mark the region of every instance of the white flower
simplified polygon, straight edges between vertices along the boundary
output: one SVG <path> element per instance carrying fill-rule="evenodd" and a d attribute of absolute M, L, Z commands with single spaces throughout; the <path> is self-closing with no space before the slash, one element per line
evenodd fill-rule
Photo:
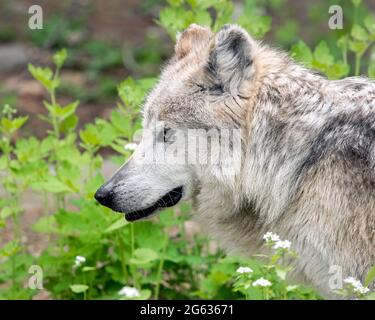
<path fill-rule="evenodd" d="M 251 268 L 247 267 L 239 267 L 236 271 L 236 272 L 241 274 L 248 273 L 252 273 L 253 271 Z"/>
<path fill-rule="evenodd" d="M 365 294 L 369 292 L 370 291 L 369 288 L 363 286 L 361 282 L 357 279 L 353 277 L 349 277 L 343 280 L 343 282 L 348 284 L 352 286 L 354 292 L 360 293 L 361 294 Z"/>
<path fill-rule="evenodd" d="M 271 286 L 271 282 L 266 279 L 265 279 L 262 277 L 257 280 L 253 282 L 253 286 L 255 287 L 257 286 L 266 287 Z"/>
<path fill-rule="evenodd" d="M 263 239 L 267 242 L 273 241 L 275 242 L 280 240 L 280 239 L 279 235 L 276 234 L 271 232 L 267 232 L 263 237 Z"/>
<path fill-rule="evenodd" d="M 354 286 L 358 286 L 359 283 L 361 285 L 360 281 L 356 279 L 353 277 L 349 277 L 343 280 L 345 283 L 352 284 Z"/>
<path fill-rule="evenodd" d="M 135 143 L 129 143 L 125 145 L 124 148 L 125 150 L 134 151 L 135 151 L 138 145 Z"/>
<path fill-rule="evenodd" d="M 78 267 L 82 264 L 86 262 L 86 258 L 82 256 L 76 256 L 75 260 L 75 264 L 73 264 L 77 267 Z"/>
<path fill-rule="evenodd" d="M 365 294 L 369 292 L 371 290 L 367 287 L 365 287 L 361 286 L 363 287 L 354 288 L 354 292 L 357 292 L 361 294 Z"/>
<path fill-rule="evenodd" d="M 290 249 L 291 243 L 289 240 L 283 240 L 285 241 L 279 240 L 278 240 L 273 247 L 273 249 L 277 249 L 281 248 L 286 249 Z"/>
<path fill-rule="evenodd" d="M 138 289 L 137 289 L 133 287 L 124 286 L 118 293 L 120 295 L 124 296 L 128 298 L 133 298 L 140 297 L 140 293 L 139 293 Z"/>

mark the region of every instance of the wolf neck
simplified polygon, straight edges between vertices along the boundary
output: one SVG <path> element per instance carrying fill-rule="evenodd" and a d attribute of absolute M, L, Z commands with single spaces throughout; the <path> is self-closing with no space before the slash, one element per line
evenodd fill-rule
<path fill-rule="evenodd" d="M 290 204 L 298 190 L 299 177 L 296 171 L 300 164 L 306 156 L 308 140 L 305 130 L 314 131 L 317 127 L 307 125 L 310 121 L 304 121 L 303 117 L 310 118 L 311 123 L 317 123 L 321 121 L 319 112 L 315 112 L 316 101 L 322 99 L 322 89 L 326 82 L 324 78 L 310 71 L 295 63 L 284 54 L 265 48 L 260 48 L 257 57 L 256 95 L 248 119 L 248 126 L 247 131 L 248 139 L 243 169 L 245 193 L 255 208 L 260 220 L 266 224 L 277 220 Z"/>

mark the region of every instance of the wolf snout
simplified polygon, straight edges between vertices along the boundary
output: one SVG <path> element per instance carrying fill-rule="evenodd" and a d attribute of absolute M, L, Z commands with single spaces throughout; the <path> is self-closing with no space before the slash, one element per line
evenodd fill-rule
<path fill-rule="evenodd" d="M 113 203 L 114 194 L 112 189 L 105 185 L 103 185 L 96 191 L 95 196 L 94 196 L 97 201 L 104 206 L 106 206 L 110 208 L 112 207 Z"/>

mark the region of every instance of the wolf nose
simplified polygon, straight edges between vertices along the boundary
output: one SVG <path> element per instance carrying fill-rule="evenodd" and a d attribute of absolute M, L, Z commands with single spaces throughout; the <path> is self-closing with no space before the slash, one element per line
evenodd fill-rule
<path fill-rule="evenodd" d="M 106 186 L 101 186 L 96 192 L 94 197 L 99 203 L 105 206 L 110 207 L 112 203 L 113 199 L 113 191 L 109 188 L 104 187 Z"/>

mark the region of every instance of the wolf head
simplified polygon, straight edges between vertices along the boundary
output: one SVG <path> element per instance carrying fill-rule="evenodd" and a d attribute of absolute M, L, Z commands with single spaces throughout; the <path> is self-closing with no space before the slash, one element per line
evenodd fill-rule
<path fill-rule="evenodd" d="M 127 220 L 134 221 L 151 215 L 160 208 L 172 206 L 181 200 L 197 195 L 202 185 L 208 181 L 223 187 L 236 183 L 236 178 L 241 167 L 242 137 L 246 124 L 247 112 L 253 78 L 256 69 L 254 61 L 257 44 L 244 30 L 237 26 L 231 25 L 224 26 L 217 34 L 213 34 L 209 29 L 196 25 L 192 25 L 178 36 L 174 56 L 161 73 L 158 83 L 147 98 L 143 110 L 143 137 L 132 157 L 96 192 L 95 197 L 100 203 L 116 211 L 125 212 Z"/>

